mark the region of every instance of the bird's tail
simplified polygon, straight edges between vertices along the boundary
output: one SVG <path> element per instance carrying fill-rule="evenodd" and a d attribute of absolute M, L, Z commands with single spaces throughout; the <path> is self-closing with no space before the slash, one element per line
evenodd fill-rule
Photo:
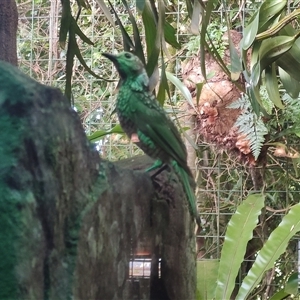
<path fill-rule="evenodd" d="M 196 221 L 198 226 L 201 227 L 201 224 L 200 217 L 197 210 L 195 194 L 190 184 L 190 178 L 186 171 L 181 167 L 174 161 L 172 165 L 173 165 L 174 169 L 182 182 L 188 201 L 190 214 L 192 215 L 192 216 Z"/>

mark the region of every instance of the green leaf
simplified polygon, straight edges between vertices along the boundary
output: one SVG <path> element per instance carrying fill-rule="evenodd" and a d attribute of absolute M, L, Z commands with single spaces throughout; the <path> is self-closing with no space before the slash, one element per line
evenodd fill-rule
<path fill-rule="evenodd" d="M 196 150 L 200 149 L 199 148 L 197 144 L 195 142 L 193 138 L 191 138 L 191 136 L 184 130 L 185 131 L 180 131 L 183 133 L 184 137 L 192 147 Z"/>
<path fill-rule="evenodd" d="M 213 299 L 216 285 L 217 276 L 218 272 L 219 262 L 218 260 L 200 260 L 202 261 L 197 261 L 197 300 L 204 300 Z"/>
<path fill-rule="evenodd" d="M 298 157 L 294 158 L 292 158 L 293 167 L 296 174 L 296 178 L 300 177 L 299 176 L 299 170 L 298 166 L 300 162 L 300 158 Z M 299 135 L 298 136 L 299 138 Z"/>
<path fill-rule="evenodd" d="M 71 31 L 70 32 L 70 39 L 69 43 L 72 49 L 72 53 L 74 53 L 82 65 L 90 74 L 99 79 L 104 79 L 101 77 L 91 70 L 90 66 L 89 68 L 88 66 L 83 58 L 78 45 L 77 42 L 75 35 L 72 34 L 73 30 Z M 74 21 L 75 23 L 75 20 Z"/>
<path fill-rule="evenodd" d="M 76 1 L 79 7 L 80 6 L 81 6 L 87 9 L 91 8 L 90 7 L 89 3 L 87 1 L 83 0 L 76 0 Z"/>
<path fill-rule="evenodd" d="M 257 64 L 259 60 L 259 51 L 261 44 L 261 42 L 257 42 L 253 45 L 251 53 L 250 69 L 251 71 L 254 67 L 256 63 Z M 244 64 L 247 65 L 248 61 L 247 63 L 248 58 L 247 51 L 243 50 L 243 54 L 244 52 L 246 55 L 244 60 Z"/>
<path fill-rule="evenodd" d="M 284 299 L 290 295 L 291 294 L 284 291 L 286 290 L 282 289 L 279 291 L 270 298 L 268 299 L 271 300 L 280 300 Z"/>
<path fill-rule="evenodd" d="M 215 60 L 219 65 L 223 71 L 226 75 L 230 76 L 230 72 L 227 67 L 224 61 L 221 57 L 214 45 L 210 37 L 208 35 L 208 37 L 210 44 L 208 44 L 205 40 L 204 43 L 205 47 L 207 51 L 208 51 L 210 55 L 214 57 Z M 209 74 L 207 74 L 205 79 L 207 80 L 211 79 L 209 77 Z M 202 64 L 201 66 L 201 72 L 202 70 Z M 202 57 L 201 60 L 202 62 Z M 212 78 L 214 75 L 211 77 Z M 210 74 L 212 74 L 211 72 Z M 205 67 L 204 68 L 205 70 Z"/>
<path fill-rule="evenodd" d="M 299 275 L 298 273 L 293 273 L 289 278 L 284 288 L 285 291 L 291 294 L 296 294 L 298 293 Z"/>
<path fill-rule="evenodd" d="M 201 6 L 199 1 L 195 0 L 197 1 L 194 1 L 193 11 L 192 15 L 191 20 L 190 30 L 192 34 L 197 35 L 199 34 L 199 29 L 200 21 L 202 16 L 201 12 L 203 12 L 203 10 Z"/>
<path fill-rule="evenodd" d="M 144 65 L 145 65 L 145 58 L 142 45 L 141 36 L 135 19 L 128 4 L 125 0 L 122 0 L 123 3 L 129 15 L 129 18 L 133 28 L 133 32 L 135 45 L 135 54 L 140 58 Z"/>
<path fill-rule="evenodd" d="M 161 56 L 161 76 L 158 94 L 157 95 L 157 99 L 161 105 L 162 107 L 163 105 L 165 100 L 166 94 L 167 93 L 169 98 L 170 98 L 170 94 L 168 82 L 167 81 L 166 70 L 163 56 Z"/>
<path fill-rule="evenodd" d="M 107 131 L 101 130 L 94 132 L 92 135 L 88 136 L 88 139 L 93 142 L 94 142 L 103 138 L 107 135 L 114 134 L 124 134 L 124 132 L 120 125 L 120 124 L 115 125 L 112 129 Z"/>
<path fill-rule="evenodd" d="M 253 236 L 253 231 L 258 222 L 258 218 L 264 205 L 264 196 L 261 194 L 251 194 L 239 206 L 229 222 L 225 236 L 224 244 L 222 249 L 218 274 L 217 285 L 215 299 L 229 299 L 235 286 L 235 281 L 245 254 L 248 242 Z"/>
<path fill-rule="evenodd" d="M 238 80 L 241 72 L 243 69 L 241 60 L 237 51 L 233 44 L 230 32 L 228 32 L 229 47 L 230 55 L 230 69 L 231 79 L 234 81 Z"/>
<path fill-rule="evenodd" d="M 289 50 L 293 45 L 295 41 L 296 36 L 291 37 L 289 36 L 278 36 L 264 40 L 263 40 L 260 46 L 257 61 L 252 70 L 251 79 L 251 85 L 257 87 L 260 83 L 261 75 L 264 70 L 281 56 Z M 256 100 L 260 103 L 259 97 L 256 92 L 255 95 L 252 99 L 256 98 Z"/>
<path fill-rule="evenodd" d="M 72 17 L 71 19 L 72 23 L 71 21 L 71 26 L 75 26 L 74 27 L 75 34 L 77 34 L 83 42 L 84 42 L 90 45 L 94 45 L 94 43 L 82 32 L 74 18 Z"/>
<path fill-rule="evenodd" d="M 257 86 L 260 81 L 261 77 L 261 73 L 262 73 L 261 69 L 261 65 L 259 60 L 254 66 L 252 70 L 251 77 L 251 83 L 255 86 Z"/>
<path fill-rule="evenodd" d="M 280 31 L 282 32 L 284 28 L 285 27 L 291 22 L 295 19 L 297 18 L 300 13 L 300 9 L 296 9 L 291 13 L 288 14 L 284 17 L 282 18 L 281 19 L 279 15 L 273 22 L 274 25 L 272 27 L 266 26 L 269 27 L 267 30 L 261 33 L 256 36 L 256 39 L 259 40 L 271 37 L 277 35 Z"/>
<path fill-rule="evenodd" d="M 142 12 L 145 6 L 145 0 L 136 0 L 136 6 L 139 11 Z"/>
<path fill-rule="evenodd" d="M 70 26 L 72 17 L 71 12 L 70 4 L 69 0 L 67 0 L 62 2 L 62 14 L 60 27 L 59 36 L 59 40 L 60 46 L 64 49 L 65 47 L 67 36 Z"/>
<path fill-rule="evenodd" d="M 230 31 L 231 25 L 230 23 L 228 14 L 226 14 L 225 19 L 226 17 L 227 31 L 229 45 L 230 59 L 230 76 L 232 81 L 236 81 L 239 79 L 241 72 L 242 71 L 243 71 L 242 61 L 236 48 L 232 40 L 232 36 Z"/>
<path fill-rule="evenodd" d="M 282 55 L 290 49 L 293 45 L 295 41 L 295 36 L 284 36 L 280 35 L 282 36 L 277 36 L 263 40 L 261 46 L 259 50 L 259 59 L 261 67 L 261 71 L 262 71 L 269 65 L 270 65 Z"/>
<path fill-rule="evenodd" d="M 111 8 L 114 13 L 116 20 L 120 28 L 122 34 L 123 40 L 123 44 L 125 52 L 126 51 L 130 51 L 131 49 L 135 49 L 135 47 L 127 32 L 122 23 L 117 12 L 116 11 L 114 7 L 111 3 L 110 0 L 107 0 Z"/>
<path fill-rule="evenodd" d="M 206 53 L 205 48 L 206 42 L 205 38 L 207 33 L 207 27 L 209 24 L 210 17 L 216 1 L 214 0 L 210 0 L 212 1 L 208 1 L 206 6 L 205 13 L 204 17 L 202 21 L 200 35 L 200 64 L 202 76 L 203 76 L 205 80 L 207 80 L 206 76 L 206 72 L 205 61 Z M 210 47 L 206 48 L 209 49 L 209 48 Z"/>
<path fill-rule="evenodd" d="M 298 44 L 300 41 L 300 39 L 297 39 L 294 44 L 292 48 L 287 52 L 282 55 L 276 62 L 278 66 L 279 66 L 283 69 L 291 76 L 296 80 L 300 82 L 300 72 L 298 71 L 300 68 L 300 47 Z"/>
<path fill-rule="evenodd" d="M 297 35 L 297 31 L 293 27 L 291 24 L 287 24 L 287 25 L 283 27 L 280 31 L 280 35 L 284 35 L 293 36 Z M 297 53 L 299 53 L 300 45 L 300 39 L 296 39 L 295 43 L 292 48 L 298 48 Z M 297 10 L 299 10 L 298 8 Z"/>
<path fill-rule="evenodd" d="M 259 10 L 259 32 L 266 29 L 270 25 L 270 21 L 280 14 L 282 11 L 284 7 L 285 9 L 287 2 L 287 0 L 264 0 Z"/>
<path fill-rule="evenodd" d="M 110 10 L 106 5 L 104 2 L 104 0 L 96 0 L 98 3 L 103 13 L 107 19 L 111 24 L 115 29 L 115 23 L 110 12 Z"/>
<path fill-rule="evenodd" d="M 190 0 L 186 0 L 186 6 L 189 18 L 191 19 L 192 17 L 193 10 L 192 1 Z"/>
<path fill-rule="evenodd" d="M 176 31 L 172 25 L 167 22 L 165 22 L 164 29 L 164 34 L 166 42 L 172 46 L 177 49 L 180 49 L 181 47 L 180 43 L 178 43 L 176 35 Z"/>
<path fill-rule="evenodd" d="M 300 90 L 300 82 L 296 80 L 289 74 L 286 71 L 279 67 L 279 73 L 280 79 L 285 89 L 290 96 L 295 99 L 299 96 Z"/>
<path fill-rule="evenodd" d="M 157 69 L 158 61 L 159 56 L 161 49 L 165 48 L 164 35 L 165 13 L 165 7 L 163 2 L 159 2 L 158 5 L 158 9 L 159 15 L 157 12 L 154 1 L 151 6 L 152 10 L 153 18 L 157 20 L 157 24 L 155 32 L 156 32 L 155 41 L 154 46 L 152 43 L 151 47 L 151 51 L 150 58 L 148 55 L 148 61 L 146 67 L 147 74 L 148 74 L 150 78 L 150 83 L 153 76 L 155 77 L 155 70 Z"/>
<path fill-rule="evenodd" d="M 236 299 L 246 299 L 261 280 L 265 272 L 274 266 L 274 264 L 281 254 L 285 251 L 289 241 L 296 233 L 300 231 L 300 221 L 299 217 L 300 213 L 300 204 L 297 204 L 292 207 L 287 215 L 283 217 L 282 221 L 279 225 L 271 234 L 261 250 L 260 250 L 254 263 L 246 276 L 243 281 L 237 296 Z"/>
<path fill-rule="evenodd" d="M 196 101 L 198 107 L 199 103 L 199 102 L 203 86 L 204 86 L 204 82 L 199 82 L 201 83 L 196 83 Z"/>
<path fill-rule="evenodd" d="M 280 97 L 278 84 L 276 72 L 275 63 L 271 64 L 273 65 L 267 67 L 265 70 L 265 85 L 270 99 L 278 108 L 282 109 L 286 108 L 285 107 L 282 102 Z"/>
<path fill-rule="evenodd" d="M 158 4 L 158 14 L 156 10 L 155 11 L 155 12 L 158 16 L 157 34 L 156 38 L 156 42 L 158 46 L 159 50 L 160 49 L 166 50 L 166 46 L 164 34 L 165 22 L 166 24 L 165 18 L 166 20 L 165 9 L 166 9 L 165 5 L 163 1 L 159 1 Z M 161 54 L 163 54 L 162 51 Z M 155 5 L 154 6 L 155 8 Z"/>
<path fill-rule="evenodd" d="M 172 74 L 168 72 L 166 72 L 167 79 L 173 83 L 175 87 L 177 87 L 185 98 L 190 105 L 194 108 L 195 108 L 191 94 L 187 87 L 176 77 Z"/>
<path fill-rule="evenodd" d="M 69 34 L 68 46 L 66 60 L 66 74 L 65 95 L 71 102 L 72 96 L 72 77 L 74 61 L 74 56 L 76 55 L 80 62 L 88 72 L 97 78 L 102 79 L 101 77 L 96 74 L 88 67 L 83 58 L 80 52 L 77 41 L 76 36 L 78 36 L 84 42 L 90 45 L 93 45 L 93 42 L 82 32 L 77 23 L 75 19 L 72 17 L 71 13 L 70 0 L 66 0 L 62 1 L 63 7 L 60 35 L 59 40 L 61 45 L 64 49 L 66 41 L 67 34 Z M 88 7 L 89 4 L 85 5 L 85 0 L 77 0 L 78 5 L 82 5 L 84 7 Z"/>
<path fill-rule="evenodd" d="M 263 106 L 260 96 L 259 90 L 258 86 L 256 86 L 250 85 L 247 89 L 247 93 L 249 97 L 253 111 L 255 112 L 257 116 L 259 116 Z"/>
<path fill-rule="evenodd" d="M 260 13 L 256 12 L 255 16 L 250 24 L 247 25 L 244 31 L 244 33 L 242 41 L 241 40 L 242 49 L 247 50 L 253 43 L 258 30 L 259 18 L 259 14 Z"/>
<path fill-rule="evenodd" d="M 155 13 L 153 12 L 149 2 L 147 1 L 144 8 L 142 15 L 143 22 L 145 31 L 145 36 L 147 53 L 148 61 L 145 67 L 148 75 L 150 77 L 153 73 L 155 68 L 156 68 L 160 50 L 159 44 L 157 44 L 157 39 L 156 41 L 157 33 L 157 24 L 155 16 Z"/>
<path fill-rule="evenodd" d="M 76 50 L 80 53 L 79 49 L 75 49 L 78 48 L 78 47 L 75 36 L 74 30 L 72 26 L 70 26 L 69 31 L 69 39 L 67 51 L 66 60 L 66 78 L 65 91 L 65 95 L 69 100 L 71 105 L 72 83 L 72 77 L 74 61 L 75 54 Z"/>

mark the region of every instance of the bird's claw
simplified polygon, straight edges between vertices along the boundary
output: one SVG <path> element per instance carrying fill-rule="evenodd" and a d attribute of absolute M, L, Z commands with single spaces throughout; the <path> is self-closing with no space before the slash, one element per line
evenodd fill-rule
<path fill-rule="evenodd" d="M 145 172 L 149 172 L 156 169 L 161 167 L 163 164 L 161 160 L 156 160 L 153 165 L 145 170 Z"/>

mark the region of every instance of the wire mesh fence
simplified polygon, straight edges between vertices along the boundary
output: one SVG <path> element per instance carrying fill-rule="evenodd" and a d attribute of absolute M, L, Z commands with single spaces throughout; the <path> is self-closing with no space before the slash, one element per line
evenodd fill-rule
<path fill-rule="evenodd" d="M 289 159 L 267 155 L 264 166 L 250 168 L 237 155 L 213 146 L 199 137 L 197 155 L 195 163 L 198 201 L 203 227 L 200 234 L 201 242 L 201 257 L 209 259 L 219 258 L 227 225 L 236 208 L 254 188 L 255 180 L 268 194 L 266 205 L 254 235 L 252 246 L 248 249 L 240 275 L 240 281 L 248 270 L 248 262 L 254 261 L 258 251 L 270 233 L 278 224 L 290 206 L 298 202 L 300 187 L 295 168 Z M 109 23 L 95 1 L 90 1 L 90 10 L 82 9 L 77 22 L 81 29 L 93 42 L 93 47 L 78 40 L 82 55 L 89 67 L 101 77 L 116 80 L 113 83 L 98 79 L 89 74 L 79 62 L 75 59 L 72 82 L 73 104 L 81 119 L 86 133 L 90 135 L 98 130 L 108 131 L 118 123 L 114 110 L 116 97 L 115 88 L 118 80 L 116 71 L 110 62 L 101 57 L 102 52 L 122 51 L 122 38 L 120 32 Z M 66 50 L 59 45 L 58 36 L 61 12 L 60 0 L 34 0 L 28 1 L 18 0 L 19 21 L 18 48 L 19 68 L 38 81 L 64 90 Z M 174 73 L 181 79 L 182 63 L 197 54 L 200 40 L 189 33 L 186 23 L 187 15 L 184 2 L 177 1 L 176 8 L 170 10 L 168 17 L 177 29 L 177 38 L 184 46 L 171 55 L 170 61 L 175 61 Z M 261 296 L 268 286 L 280 287 L 289 274 L 298 270 L 298 237 L 296 236 L 269 275 L 266 281 L 261 286 Z M 102 157 L 112 161 L 140 154 L 140 150 L 120 134 L 105 135 L 98 143 L 98 149 Z M 215 13 L 219 16 L 219 23 L 211 25 L 211 31 L 215 40 L 220 40 L 225 31 L 225 14 L 229 14 L 237 19 L 236 26 L 244 26 L 244 20 L 252 13 L 253 9 L 249 4 L 248 9 L 224 11 L 221 6 Z M 111 1 L 129 34 L 132 30 L 127 13 L 120 0 Z M 175 89 L 172 99 L 166 102 L 166 110 L 173 111 L 176 103 L 176 112 L 183 113 L 180 104 L 185 101 Z M 74 16 L 79 11 L 74 2 L 72 7 Z M 131 1 L 131 8 L 135 12 L 135 1 Z M 142 23 L 138 22 L 142 36 L 143 32 Z M 299 145 L 293 145 L 296 149 Z"/>

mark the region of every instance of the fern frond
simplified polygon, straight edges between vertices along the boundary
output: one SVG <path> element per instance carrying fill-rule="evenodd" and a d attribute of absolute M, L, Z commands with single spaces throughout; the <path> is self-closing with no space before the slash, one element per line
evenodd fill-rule
<path fill-rule="evenodd" d="M 260 153 L 265 140 L 265 137 L 264 137 L 268 132 L 268 130 L 265 125 L 261 119 L 257 119 L 253 126 L 254 132 L 253 131 L 250 135 L 249 133 L 250 141 L 250 147 L 255 159 L 257 159 Z"/>
<path fill-rule="evenodd" d="M 300 100 L 299 98 L 295 99 L 291 97 L 287 94 L 284 94 L 282 98 L 283 102 L 286 104 L 286 108 L 285 113 L 286 120 L 291 121 L 297 124 L 299 124 L 300 116 Z"/>
<path fill-rule="evenodd" d="M 240 95 L 242 96 L 236 100 L 228 105 L 227 104 L 227 108 L 235 109 L 239 109 L 243 110 L 248 109 L 250 108 L 250 104 L 249 100 L 248 100 L 246 95 L 242 94 L 244 95 Z"/>
<path fill-rule="evenodd" d="M 238 128 L 238 132 L 246 138 L 249 142 L 252 153 L 256 160 L 261 152 L 261 149 L 265 140 L 264 136 L 268 133 L 268 130 L 261 118 L 257 116 L 257 114 L 253 112 L 247 95 L 243 95 L 243 96 L 226 107 L 236 109 L 242 109 L 242 112 L 237 119 L 234 125 Z"/>

